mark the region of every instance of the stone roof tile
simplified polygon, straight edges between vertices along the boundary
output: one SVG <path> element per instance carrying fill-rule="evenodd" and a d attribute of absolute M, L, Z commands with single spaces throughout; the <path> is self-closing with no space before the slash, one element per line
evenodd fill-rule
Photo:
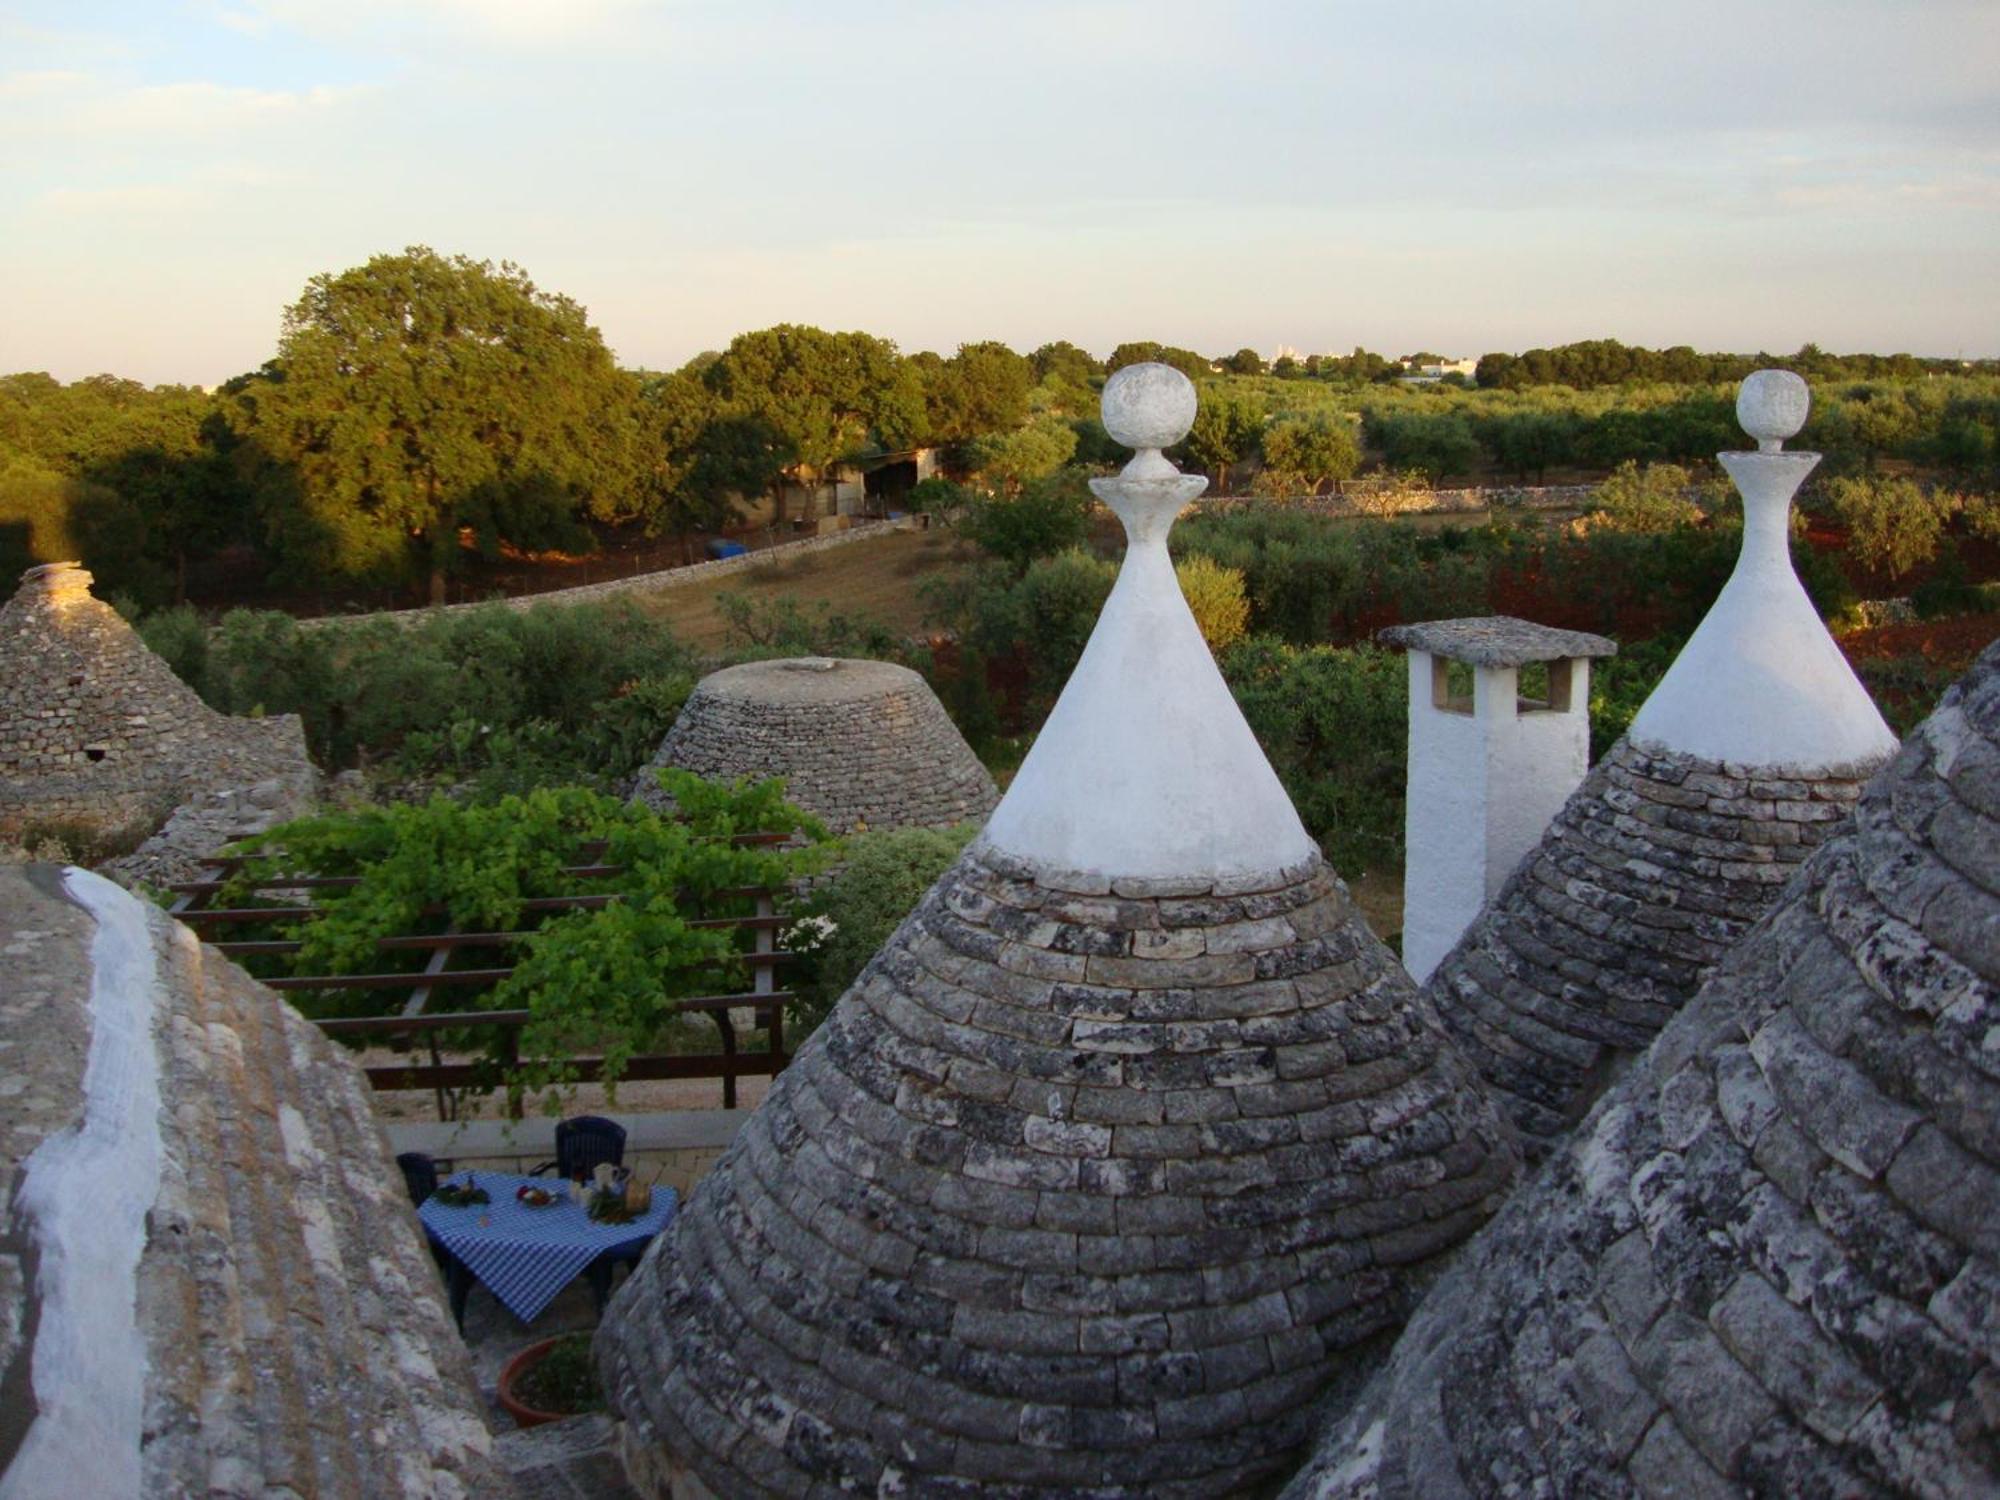
<path fill-rule="evenodd" d="M 1616 654 L 1617 644 L 1601 635 L 1553 628 L 1507 615 L 1430 621 L 1389 627 L 1376 632 L 1382 642 L 1484 667 L 1517 667 L 1528 663 L 1580 658 L 1605 658 Z"/>
<path fill-rule="evenodd" d="M 1953 776 L 2000 746 L 2000 645 L 1993 646 L 1868 786 L 1854 818 L 1815 852 L 1775 906 L 1430 1293 L 1385 1367 L 1326 1433 L 1286 1500 L 1404 1500 L 1493 1489 L 1556 1494 L 1988 1494 L 2000 1489 L 2000 1319 L 2000 1143 L 1990 1125 L 2000 1100 L 1992 1043 L 2000 1006 L 1986 977 L 2000 948 L 2000 892 L 1977 885 L 1934 926 L 1907 927 L 1883 900 L 1950 872 L 1936 830 L 2000 844 L 2000 818 L 1959 794 Z"/>
<path fill-rule="evenodd" d="M 0 1237 L 0 1325 L 36 1330 L 0 1350 L 0 1381 L 27 1397 L 18 1422 L 0 1424 L 0 1467 L 42 1464 L 36 1430 L 64 1431 L 78 1392 L 129 1380 L 135 1399 L 127 1428 L 105 1402 L 96 1448 L 131 1471 L 144 1495 L 309 1493 L 333 1498 L 507 1496 L 513 1487 L 495 1465 L 465 1351 L 451 1326 L 436 1271 L 373 1113 L 361 1070 L 289 1006 L 150 905 L 89 874 L 46 866 L 0 866 L 0 947 L 10 965 L 3 1015 L 10 1075 L 31 1080 L 0 1107 L 10 1179 L 32 1185 L 11 1203 Z M 74 1309 L 97 1329 L 124 1327 L 136 1357 L 109 1367 L 35 1361 L 65 1261 L 95 1268 L 112 1242 L 125 1187 L 109 1165 L 78 1172 L 54 1167 L 60 1143 L 88 1117 L 92 1139 L 116 1126 L 134 1134 L 113 1160 L 156 1159 L 154 1173 L 130 1184 L 142 1223 L 124 1279 L 91 1273 Z M 107 1067 L 96 1055 L 116 1035 L 130 1043 L 115 1091 L 91 1083 Z M 83 1454 L 56 1455 L 74 1494 L 91 1488 Z M 50 1208 L 93 1201 L 80 1231 Z M 40 1268 L 33 1284 L 4 1270 L 26 1255 Z M 112 926 L 132 937 L 123 950 L 104 935 Z"/>

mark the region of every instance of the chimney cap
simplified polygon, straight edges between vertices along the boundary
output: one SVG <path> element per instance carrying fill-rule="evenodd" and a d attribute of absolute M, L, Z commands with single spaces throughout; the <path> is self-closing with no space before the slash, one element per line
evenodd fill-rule
<path fill-rule="evenodd" d="M 1397 646 L 1483 667 L 1508 668 L 1536 662 L 1613 656 L 1618 650 L 1616 643 L 1601 635 L 1553 628 L 1507 615 L 1440 620 L 1394 626 L 1377 632 L 1377 638 L 1386 645 Z"/>

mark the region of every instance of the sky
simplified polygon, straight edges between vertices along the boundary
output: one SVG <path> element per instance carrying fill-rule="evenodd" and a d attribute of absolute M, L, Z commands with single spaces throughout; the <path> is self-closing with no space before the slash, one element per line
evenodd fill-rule
<path fill-rule="evenodd" d="M 1468 355 L 1605 336 L 1650 346 L 2000 356 L 2000 4 L 1915 0 L 1665 0 L 1649 5 L 1438 0 L 975 0 L 0 0 L 0 368 L 210 385 L 263 363 L 307 280 L 413 244 L 522 266 L 541 287 L 581 301 L 624 365 L 669 369 L 743 331 L 789 321 L 882 334 L 909 351 L 997 337 L 1021 350 L 1061 337 L 1098 352 L 1145 337 L 1217 354 L 1241 347 Z"/>

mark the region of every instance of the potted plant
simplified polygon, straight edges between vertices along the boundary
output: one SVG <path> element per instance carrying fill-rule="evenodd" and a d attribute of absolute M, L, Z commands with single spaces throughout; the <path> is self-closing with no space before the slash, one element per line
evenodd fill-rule
<path fill-rule="evenodd" d="M 573 1416 L 604 1410 L 605 1403 L 590 1356 L 591 1331 L 567 1333 L 536 1342 L 519 1351 L 503 1368 L 497 1388 L 501 1405 L 521 1428 L 529 1428 Z"/>

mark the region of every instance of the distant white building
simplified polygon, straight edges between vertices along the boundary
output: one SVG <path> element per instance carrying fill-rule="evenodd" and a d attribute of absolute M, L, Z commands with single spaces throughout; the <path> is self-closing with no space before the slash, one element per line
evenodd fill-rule
<path fill-rule="evenodd" d="M 1469 380 L 1473 378 L 1478 362 L 1476 357 L 1443 359 L 1406 365 L 1404 374 L 1398 378 L 1402 384 L 1424 384 L 1435 383 L 1450 375 L 1460 375 Z"/>

